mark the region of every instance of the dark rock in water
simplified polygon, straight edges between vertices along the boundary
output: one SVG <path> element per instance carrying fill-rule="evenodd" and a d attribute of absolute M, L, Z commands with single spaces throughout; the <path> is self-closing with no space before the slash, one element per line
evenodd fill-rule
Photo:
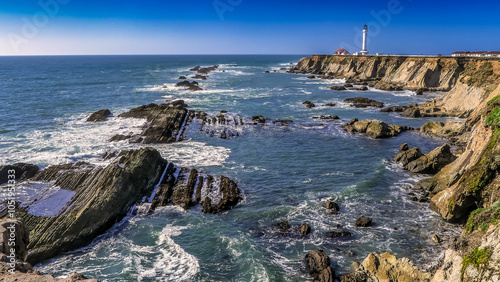
<path fill-rule="evenodd" d="M 269 120 L 261 115 L 257 115 L 259 116 L 254 116 L 251 118 L 255 125 L 256 124 L 258 123 L 263 124 L 267 122 L 265 121 Z"/>
<path fill-rule="evenodd" d="M 197 71 L 202 67 L 200 66 L 196 66 L 196 67 L 189 69 L 189 71 Z"/>
<path fill-rule="evenodd" d="M 311 231 L 311 226 L 309 224 L 305 223 L 300 225 L 300 231 L 303 237 L 307 236 Z"/>
<path fill-rule="evenodd" d="M 341 91 L 348 90 L 343 86 L 331 86 L 330 89 L 332 90 Z"/>
<path fill-rule="evenodd" d="M 4 254 L 9 255 L 14 252 L 15 258 L 20 260 L 25 261 L 28 255 L 29 233 L 29 230 L 25 223 L 23 219 L 10 218 L 6 218 L 8 217 L 0 219 L 0 253 Z"/>
<path fill-rule="evenodd" d="M 371 226 L 372 222 L 372 218 L 368 217 L 361 216 L 361 217 L 356 220 L 355 225 L 355 226 L 360 227 L 366 227 Z"/>
<path fill-rule="evenodd" d="M 39 167 L 33 164 L 20 163 L 16 163 L 12 165 L 10 165 L 0 166 L 0 184 L 2 184 L 6 183 L 10 180 L 9 175 L 14 175 L 15 177 L 16 182 L 18 181 L 22 181 L 30 179 L 39 171 Z M 15 173 L 13 174 L 8 172 L 13 170 Z"/>
<path fill-rule="evenodd" d="M 363 86 L 355 90 L 362 91 L 367 91 L 368 89 L 368 87 L 367 86 Z"/>
<path fill-rule="evenodd" d="M 145 196 L 151 193 L 158 182 L 166 166 L 166 162 L 157 151 L 151 148 L 147 148 L 135 151 L 123 152 L 120 159 L 104 168 L 98 167 L 82 162 L 74 164 L 51 166 L 36 174 L 33 180 L 38 181 L 55 181 L 55 185 L 67 190 L 74 191 L 75 195 L 58 216 L 49 218 L 34 216 L 20 210 L 18 212 L 26 221 L 31 231 L 29 248 L 28 261 L 35 264 L 40 261 L 54 256 L 60 253 L 81 247 L 91 242 L 97 235 L 101 234 L 126 215 L 128 210 Z"/>
<path fill-rule="evenodd" d="M 425 155 L 420 151 L 420 149 L 415 147 L 415 148 L 404 150 L 406 151 L 402 151 L 392 160 L 395 162 L 400 163 L 404 166 L 408 165 L 409 163 L 414 161 Z"/>
<path fill-rule="evenodd" d="M 145 139 L 141 136 L 139 135 L 135 135 L 130 138 L 129 139 L 129 143 L 132 144 L 140 143 Z"/>
<path fill-rule="evenodd" d="M 284 231 L 289 229 L 291 227 L 288 221 L 283 221 L 278 224 L 280 228 L 280 229 Z"/>
<path fill-rule="evenodd" d="M 207 80 L 207 76 L 205 76 L 197 74 L 198 75 L 196 75 L 191 78 L 196 79 Z"/>
<path fill-rule="evenodd" d="M 197 81 L 190 82 L 186 80 L 185 81 L 179 82 L 174 85 L 177 87 L 186 87 L 190 90 L 193 91 L 195 91 L 204 90 L 197 85 L 199 85 Z"/>
<path fill-rule="evenodd" d="M 315 279 L 315 281 L 324 282 L 333 282 L 335 279 L 335 271 L 331 268 L 330 263 L 330 259 L 323 250 L 312 250 L 305 256 L 305 260 L 308 271 Z"/>
<path fill-rule="evenodd" d="M 415 118 L 419 118 L 422 117 L 420 110 L 420 109 L 412 107 L 413 108 L 408 108 L 403 111 L 401 115 L 405 117 Z"/>
<path fill-rule="evenodd" d="M 337 231 L 332 231 L 325 233 L 325 236 L 331 238 L 351 237 L 352 237 L 352 233 L 346 230 L 335 230 Z"/>
<path fill-rule="evenodd" d="M 336 213 L 340 210 L 340 208 L 338 204 L 332 201 L 327 201 L 325 204 L 326 209 L 330 210 Z"/>
<path fill-rule="evenodd" d="M 409 107 L 405 106 L 394 106 L 386 108 L 385 108 L 379 111 L 384 112 L 402 112 L 404 111 Z"/>
<path fill-rule="evenodd" d="M 116 142 L 126 140 L 131 138 L 133 136 L 131 135 L 123 135 L 119 134 L 114 136 L 109 139 L 110 142 Z"/>
<path fill-rule="evenodd" d="M 323 115 L 319 116 L 311 117 L 314 119 L 332 120 L 337 120 L 340 118 L 336 115 L 332 116 L 328 115 Z"/>
<path fill-rule="evenodd" d="M 307 105 L 306 106 L 307 108 L 311 108 L 315 107 L 315 104 L 309 101 L 306 101 L 301 104 Z"/>
<path fill-rule="evenodd" d="M 445 166 L 449 164 L 454 161 L 457 157 L 452 154 L 450 150 L 450 146 L 448 144 L 444 144 L 430 152 L 428 155 L 422 156 L 417 159 L 412 161 L 405 166 L 405 170 L 406 169 L 412 172 L 419 173 L 434 174 L 438 172 Z"/>
<path fill-rule="evenodd" d="M 177 141 L 176 137 L 182 133 L 182 127 L 188 113 L 187 106 L 182 100 L 172 102 L 172 104 L 154 104 L 144 105 L 119 115 L 119 117 L 132 118 L 142 118 L 148 120 L 148 125 L 145 127 L 140 135 L 143 137 L 142 143 L 146 144 L 157 143 L 171 143 Z M 132 136 L 117 135 L 111 138 L 111 141 L 117 141 L 131 138 Z"/>
<path fill-rule="evenodd" d="M 354 86 L 350 83 L 347 83 L 342 87 L 347 88 L 351 88 Z"/>
<path fill-rule="evenodd" d="M 359 121 L 358 119 L 354 119 L 349 122 L 343 125 L 343 127 L 347 132 L 352 134 L 357 133 L 361 133 L 365 134 L 369 137 L 376 139 L 381 138 L 388 138 L 392 137 L 397 136 L 402 132 L 409 130 L 413 130 L 412 128 L 404 126 L 393 125 L 389 125 L 383 121 L 377 120 L 367 120 Z"/>
<path fill-rule="evenodd" d="M 409 147 L 407 143 L 405 143 L 400 146 L 399 151 L 401 152 L 409 150 Z"/>
<path fill-rule="evenodd" d="M 278 124 L 282 126 L 286 126 L 290 123 L 293 123 L 293 120 L 277 120 L 272 122 L 274 123 L 272 124 Z"/>
<path fill-rule="evenodd" d="M 314 79 L 317 77 L 313 75 L 306 77 L 309 79 Z"/>
<path fill-rule="evenodd" d="M 92 114 L 87 120 L 87 122 L 96 122 L 105 121 L 109 115 L 110 116 L 112 113 L 107 109 L 102 109 Z"/>
<path fill-rule="evenodd" d="M 382 108 L 384 105 L 384 103 L 373 100 L 367 98 L 361 97 L 356 97 L 354 98 L 349 98 L 344 100 L 344 102 L 348 103 L 355 107 L 363 108 L 370 107 L 375 107 Z"/>
<path fill-rule="evenodd" d="M 203 208 L 203 213 L 219 213 L 230 209 L 234 206 L 237 205 L 242 198 L 241 193 L 235 182 L 228 178 L 221 175 L 220 180 L 220 199 L 219 203 L 213 206 L 210 203 L 210 206 L 204 203 Z M 205 199 L 209 199 L 208 197 Z"/>
<path fill-rule="evenodd" d="M 353 250 L 349 250 L 348 249 L 347 254 L 352 257 L 356 255 L 354 251 Z"/>
<path fill-rule="evenodd" d="M 103 156 L 102 158 L 105 160 L 108 160 L 113 158 L 116 157 L 116 153 L 114 152 L 106 152 Z"/>
<path fill-rule="evenodd" d="M 415 93 L 417 95 L 423 95 L 424 91 L 424 89 L 420 88 L 416 90 Z"/>
<path fill-rule="evenodd" d="M 270 71 L 268 70 L 266 70 L 265 73 L 270 73 Z"/>
<path fill-rule="evenodd" d="M 337 105 L 334 103 L 328 103 L 323 106 L 334 107 Z"/>
<path fill-rule="evenodd" d="M 188 79 L 184 76 L 181 76 L 177 79 L 184 80 Z"/>

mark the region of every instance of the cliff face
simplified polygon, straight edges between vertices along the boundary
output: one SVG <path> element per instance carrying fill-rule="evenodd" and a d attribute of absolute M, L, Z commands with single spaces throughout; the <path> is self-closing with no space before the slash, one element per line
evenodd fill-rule
<path fill-rule="evenodd" d="M 479 106 L 496 87 L 498 78 L 500 74 L 500 60 L 496 59 L 436 57 L 386 56 L 348 56 L 314 55 L 300 60 L 293 72 L 301 72 L 319 74 L 356 81 L 373 81 L 372 85 L 376 88 L 387 90 L 407 89 L 411 90 L 448 91 L 445 95 L 436 102 L 436 106 L 442 106 L 450 112 L 457 111 L 463 112 L 473 110 Z"/>
<path fill-rule="evenodd" d="M 350 56 L 312 56 L 307 58 L 303 58 L 292 72 L 309 72 L 356 81 L 369 81 L 373 87 L 384 89 L 422 89 L 440 91 L 447 91 L 432 103 L 450 113 L 462 112 L 468 117 L 459 130 L 462 135 L 455 137 L 464 145 L 457 159 L 445 167 L 433 177 L 419 182 L 416 186 L 434 195 L 431 199 L 430 207 L 441 215 L 446 221 L 467 223 L 466 228 L 456 242 L 451 244 L 440 264 L 434 269 L 431 281 L 481 281 L 498 280 L 500 238 L 498 236 L 500 213 L 500 60 L 495 59 L 437 57 L 415 57 L 373 56 L 362 57 Z"/>

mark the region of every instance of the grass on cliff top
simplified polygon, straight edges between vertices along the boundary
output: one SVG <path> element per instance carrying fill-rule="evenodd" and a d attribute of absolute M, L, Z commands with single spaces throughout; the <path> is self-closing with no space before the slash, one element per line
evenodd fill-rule
<path fill-rule="evenodd" d="M 466 270 L 468 266 L 473 265 L 479 272 L 482 279 L 483 274 L 483 270 L 488 267 L 490 258 L 491 258 L 491 252 L 488 247 L 485 248 L 480 250 L 476 248 L 470 253 L 466 255 L 465 256 L 462 261 L 461 277 L 461 281 L 464 281 L 464 275 Z"/>
<path fill-rule="evenodd" d="M 472 212 L 467 221 L 466 226 L 466 232 L 471 233 L 477 230 L 484 232 L 486 232 L 491 224 L 496 225 L 500 219 L 500 201 L 496 201 L 491 207 L 487 208 L 480 208 Z"/>
<path fill-rule="evenodd" d="M 499 74 L 494 73 L 493 66 L 491 62 L 485 62 L 480 65 L 477 70 L 475 64 L 469 64 L 461 74 L 462 76 L 466 77 L 465 83 L 470 86 L 484 87 L 488 93 L 494 90 L 497 86 L 497 81 L 500 77 Z"/>

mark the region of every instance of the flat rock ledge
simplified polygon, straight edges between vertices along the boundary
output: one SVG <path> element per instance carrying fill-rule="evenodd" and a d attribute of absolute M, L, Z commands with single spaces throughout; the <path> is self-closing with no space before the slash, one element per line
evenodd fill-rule
<path fill-rule="evenodd" d="M 74 192 L 74 197 L 54 216 L 41 216 L 28 213 L 30 207 L 16 208 L 16 216 L 23 219 L 30 231 L 29 253 L 26 260 L 33 265 L 41 261 L 55 256 L 63 252 L 72 250 L 87 245 L 97 236 L 103 233 L 129 213 L 133 211 L 132 207 L 138 206 L 138 211 L 153 212 L 156 207 L 172 204 L 187 208 L 203 203 L 203 213 L 217 213 L 230 209 L 242 199 L 241 192 L 235 182 L 224 176 L 216 177 L 200 174 L 195 169 L 178 168 L 161 157 L 160 153 L 152 148 L 144 148 L 139 150 L 123 151 L 111 158 L 111 163 L 105 167 L 97 166 L 83 162 L 72 164 L 51 166 L 37 173 L 31 180 L 49 184 Z M 0 214 L 0 218 L 7 216 L 7 211 L 5 208 Z"/>

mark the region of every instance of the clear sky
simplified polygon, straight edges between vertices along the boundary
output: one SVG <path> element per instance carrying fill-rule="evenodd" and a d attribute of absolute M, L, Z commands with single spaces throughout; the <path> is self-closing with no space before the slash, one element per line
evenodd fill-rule
<path fill-rule="evenodd" d="M 352 52 L 361 50 L 361 31 L 364 24 L 369 25 L 369 40 L 368 49 L 371 53 L 382 52 L 386 54 L 447 54 L 459 50 L 485 51 L 500 50 L 500 1 L 476 1 L 402 0 L 366 1 L 310 0 L 306 1 L 212 0 L 119 0 L 18 0 L 0 2 L 0 55 L 57 55 L 80 54 L 317 54 L 329 54 L 342 47 Z"/>

